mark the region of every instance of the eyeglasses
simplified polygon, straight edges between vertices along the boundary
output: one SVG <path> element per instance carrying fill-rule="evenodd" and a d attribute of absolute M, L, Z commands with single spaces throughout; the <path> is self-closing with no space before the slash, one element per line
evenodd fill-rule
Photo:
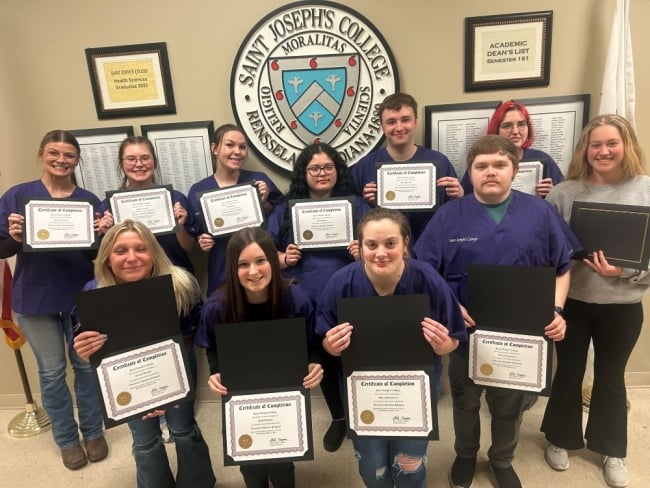
<path fill-rule="evenodd" d="M 329 175 L 335 172 L 335 164 L 326 164 L 326 165 L 320 166 L 315 165 L 307 167 L 306 169 L 309 174 L 313 176 L 318 176 L 322 171 L 325 175 Z"/>
<path fill-rule="evenodd" d="M 148 164 L 153 160 L 152 156 L 148 155 L 144 155 L 139 157 L 132 156 L 128 156 L 124 158 L 123 157 L 123 161 L 129 165 L 133 166 L 134 165 L 139 161 L 144 164 Z"/>
<path fill-rule="evenodd" d="M 69 162 L 73 162 L 77 161 L 79 157 L 78 154 L 71 152 L 67 152 L 61 153 L 60 151 L 52 149 L 48 149 L 46 152 L 48 158 L 54 159 L 58 159 L 62 154 L 64 161 Z"/>
<path fill-rule="evenodd" d="M 499 128 L 506 131 L 512 131 L 516 125 L 516 127 L 520 130 L 527 129 L 528 125 L 527 121 L 523 120 L 525 121 L 519 121 L 515 123 L 511 122 L 507 122 L 500 124 Z"/>

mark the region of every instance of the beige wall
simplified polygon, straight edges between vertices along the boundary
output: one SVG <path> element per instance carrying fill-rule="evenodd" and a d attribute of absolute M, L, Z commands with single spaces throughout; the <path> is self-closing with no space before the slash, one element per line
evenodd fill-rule
<path fill-rule="evenodd" d="M 77 129 L 132 124 L 137 130 L 143 124 L 204 120 L 213 120 L 217 124 L 234 120 L 229 99 L 229 79 L 232 61 L 240 44 L 256 22 L 273 9 L 287 3 L 279 0 L 229 2 L 213 0 L 155 0 L 96 2 L 77 0 L 54 2 L 47 0 L 3 0 L 0 9 L 0 131 L 2 139 L 0 159 L 0 191 L 25 180 L 38 178 L 40 171 L 35 155 L 40 138 L 48 130 L 55 128 Z M 345 4 L 357 10 L 378 27 L 393 50 L 400 72 L 401 88 L 415 96 L 421 105 L 512 98 L 555 96 L 588 93 L 592 95 L 592 115 L 597 112 L 606 50 L 615 0 L 555 0 L 537 1 L 493 0 L 489 2 L 477 0 L 345 0 Z M 464 17 L 537 10 L 554 10 L 551 81 L 549 87 L 469 93 L 463 93 Z M 177 109 L 177 115 L 97 121 L 84 53 L 84 48 L 160 41 L 167 42 Z M 650 153 L 650 92 L 643 89 L 650 86 L 650 68 L 640 55 L 650 42 L 643 19 L 650 19 L 650 1 L 630 0 L 633 42 L 636 49 L 637 126 L 643 148 Z M 0 388 L 1 397 L 20 403 L 23 397 L 20 382 L 12 373 L 16 370 L 13 352 L 0 344 L 0 371 L 4 372 Z M 646 329 L 628 366 L 630 381 L 637 384 L 650 384 L 650 333 Z M 249 167 L 264 169 L 285 190 L 287 185 L 285 177 L 250 157 Z M 38 388 L 31 351 L 26 346 L 23 350 L 34 391 Z M 417 140 L 423 141 L 422 126 Z"/>

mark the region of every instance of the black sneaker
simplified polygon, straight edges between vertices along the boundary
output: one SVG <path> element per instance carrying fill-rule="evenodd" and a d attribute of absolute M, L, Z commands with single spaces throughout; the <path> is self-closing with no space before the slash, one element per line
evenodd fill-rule
<path fill-rule="evenodd" d="M 511 465 L 505 468 L 500 468 L 495 466 L 491 464 L 497 483 L 498 488 L 522 488 L 521 482 L 518 476 Z"/>
<path fill-rule="evenodd" d="M 325 450 L 329 452 L 334 452 L 338 450 L 344 441 L 346 433 L 346 426 L 345 419 L 339 419 L 337 420 L 332 420 L 330 425 L 323 438 L 323 445 Z"/>
<path fill-rule="evenodd" d="M 470 458 L 464 458 L 457 456 L 456 457 L 449 474 L 449 480 L 451 488 L 469 488 L 472 483 L 475 471 L 476 463 L 476 457 Z"/>

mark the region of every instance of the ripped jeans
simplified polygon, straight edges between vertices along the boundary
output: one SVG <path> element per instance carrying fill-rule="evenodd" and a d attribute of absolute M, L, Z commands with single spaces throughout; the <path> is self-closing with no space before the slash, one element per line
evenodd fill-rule
<path fill-rule="evenodd" d="M 374 438 L 366 437 L 353 439 L 355 454 L 359 463 L 359 472 L 367 488 L 426 488 L 426 452 L 429 440 L 424 439 Z"/>

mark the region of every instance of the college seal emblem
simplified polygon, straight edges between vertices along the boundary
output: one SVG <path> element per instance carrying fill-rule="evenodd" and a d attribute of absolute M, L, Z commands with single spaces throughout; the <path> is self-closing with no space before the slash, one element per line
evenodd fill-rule
<path fill-rule="evenodd" d="M 296 157 L 306 145 L 318 140 L 329 143 L 338 150 L 349 166 L 375 149 L 383 140 L 376 108 L 386 96 L 399 91 L 399 79 L 393 55 L 382 35 L 368 20 L 350 8 L 336 3 L 324 2 L 295 2 L 271 12 L 251 30 L 239 49 L 232 68 L 231 81 L 231 100 L 237 121 L 246 133 L 251 145 L 263 160 L 290 172 Z"/>

